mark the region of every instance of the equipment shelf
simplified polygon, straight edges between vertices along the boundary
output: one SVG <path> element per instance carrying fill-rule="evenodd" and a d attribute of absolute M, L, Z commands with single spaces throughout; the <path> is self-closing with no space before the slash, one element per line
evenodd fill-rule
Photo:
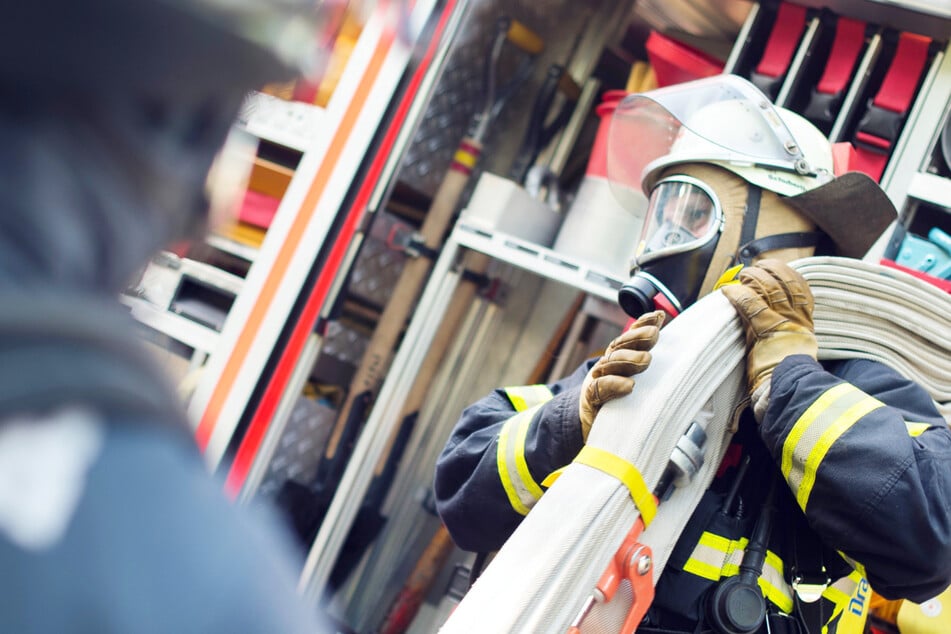
<path fill-rule="evenodd" d="M 951 179 L 925 172 L 918 172 L 912 176 L 907 194 L 912 198 L 951 210 Z"/>
<path fill-rule="evenodd" d="M 239 116 L 238 125 L 256 137 L 302 152 L 310 148 L 314 143 L 315 138 L 322 133 L 330 133 L 325 126 L 325 110 L 318 106 L 298 101 L 293 101 L 254 91 L 248 98 Z"/>
<path fill-rule="evenodd" d="M 254 262 L 258 253 L 258 249 L 219 235 L 211 234 L 206 237 L 206 242 L 212 247 L 240 258 L 248 262 Z"/>
<path fill-rule="evenodd" d="M 119 301 L 129 308 L 133 317 L 141 323 L 178 341 L 198 351 L 211 354 L 217 344 L 219 335 L 214 330 L 189 319 L 161 309 L 145 300 L 122 294 Z"/>
<path fill-rule="evenodd" d="M 623 281 L 596 269 L 584 262 L 510 235 L 473 226 L 459 220 L 445 243 L 365 425 L 343 474 L 338 490 L 347 494 L 334 497 L 308 555 L 298 588 L 315 601 L 326 590 L 329 577 L 369 486 L 375 466 L 386 449 L 387 440 L 400 422 L 403 406 L 463 274 L 458 265 L 461 254 L 467 249 L 488 255 L 499 263 L 507 264 L 600 298 L 613 302 Z M 432 430 L 416 428 L 406 454 L 413 455 L 413 442 L 422 443 Z"/>

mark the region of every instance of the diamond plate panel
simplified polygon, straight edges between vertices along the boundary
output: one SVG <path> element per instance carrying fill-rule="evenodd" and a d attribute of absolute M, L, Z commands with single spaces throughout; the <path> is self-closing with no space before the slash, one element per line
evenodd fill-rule
<path fill-rule="evenodd" d="M 367 335 L 344 326 L 337 320 L 328 322 L 327 331 L 321 347 L 321 355 L 328 355 L 354 366 L 359 364 L 366 350 L 369 340 Z"/>
<path fill-rule="evenodd" d="M 517 90 L 501 113 L 486 139 L 483 168 L 500 174 L 507 171 L 517 151 L 535 93 L 550 64 L 567 62 L 580 30 L 602 7 L 615 4 L 607 0 L 596 2 L 578 2 L 571 0 L 551 0 L 543 2 L 528 0 L 489 0 L 474 3 L 469 9 L 435 88 L 426 112 L 401 165 L 398 179 L 418 191 L 432 197 L 444 176 L 458 142 L 465 136 L 475 115 L 481 108 L 484 99 L 483 77 L 486 52 L 498 17 L 507 15 L 524 23 L 544 38 L 547 47 L 535 62 L 532 78 Z M 521 56 L 508 46 L 500 61 L 500 82 L 512 75 Z"/>
<path fill-rule="evenodd" d="M 260 486 L 259 495 L 273 499 L 286 481 L 291 480 L 307 485 L 315 473 L 336 417 L 336 410 L 329 406 L 307 397 L 301 397 L 295 405 L 292 411 L 286 427 Z"/>
<path fill-rule="evenodd" d="M 383 211 L 379 211 L 373 221 L 371 229 L 363 244 L 351 270 L 348 286 L 349 292 L 381 308 L 385 306 L 390 298 L 402 271 L 407 257 L 404 252 L 387 244 L 390 233 L 403 234 L 411 233 L 414 229 L 394 216 Z"/>

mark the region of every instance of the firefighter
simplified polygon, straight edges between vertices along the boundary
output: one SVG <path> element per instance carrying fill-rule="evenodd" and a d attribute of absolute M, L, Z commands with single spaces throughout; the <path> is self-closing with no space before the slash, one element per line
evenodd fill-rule
<path fill-rule="evenodd" d="M 6 5 L 0 28 L 0 159 L 3 196 L 0 231 L 0 567 L 3 571 L 0 631 L 22 633 L 215 632 L 305 633 L 330 629 L 296 596 L 296 577 L 301 565 L 275 515 L 227 503 L 220 483 L 208 476 L 175 392 L 142 344 L 140 332 L 117 298 L 157 249 L 185 239 L 202 238 L 211 210 L 228 210 L 239 191 L 225 185 L 236 172 L 222 150 L 246 93 L 267 83 L 290 80 L 320 58 L 313 3 L 269 1 L 229 3 L 209 0 L 34 0 Z"/>
<path fill-rule="evenodd" d="M 871 587 L 885 597 L 926 601 L 949 586 L 951 569 L 951 433 L 925 390 L 878 362 L 858 359 L 819 364 L 812 319 L 813 299 L 806 281 L 785 263 L 818 252 L 860 258 L 894 218 L 896 211 L 876 183 L 855 172 L 833 177 L 832 147 L 819 130 L 794 113 L 774 106 L 745 79 L 724 75 L 627 97 L 613 117 L 608 153 L 608 171 L 621 198 L 639 184 L 650 201 L 629 284 L 620 292 L 620 304 L 637 320 L 597 358 L 587 361 L 571 375 L 552 384 L 498 389 L 464 410 L 436 465 L 435 490 L 438 511 L 459 547 L 478 552 L 497 550 L 544 491 L 538 484 L 577 455 L 602 404 L 636 390 L 634 377 L 648 367 L 664 322 L 719 287 L 739 313 L 746 335 L 750 403 L 715 481 L 696 508 L 657 585 L 655 601 L 638 632 L 807 633 L 864 631 Z M 762 550 L 759 580 L 736 575 L 745 553 Z"/>

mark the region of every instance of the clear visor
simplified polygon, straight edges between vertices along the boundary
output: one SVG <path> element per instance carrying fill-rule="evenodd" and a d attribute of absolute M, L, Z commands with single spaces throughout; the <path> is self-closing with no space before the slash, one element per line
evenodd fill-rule
<path fill-rule="evenodd" d="M 718 231 L 722 222 L 722 212 L 714 193 L 702 182 L 686 176 L 674 176 L 659 182 L 651 192 L 647 212 L 647 217 L 635 255 L 635 265 L 641 266 L 652 260 L 676 253 L 695 249 L 707 243 Z"/>
<path fill-rule="evenodd" d="M 619 104 L 612 117 L 607 153 L 607 174 L 616 195 L 625 203 L 624 197 L 651 185 L 642 181 L 662 157 L 667 162 L 698 162 L 719 161 L 749 166 L 762 165 L 801 173 L 806 165 L 802 153 L 789 130 L 769 100 L 752 83 L 733 75 L 720 75 L 629 96 Z"/>

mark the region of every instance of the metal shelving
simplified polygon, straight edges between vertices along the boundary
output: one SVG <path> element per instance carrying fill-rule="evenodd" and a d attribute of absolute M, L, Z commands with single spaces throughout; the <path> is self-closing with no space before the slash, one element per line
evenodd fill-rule
<path fill-rule="evenodd" d="M 462 275 L 458 268 L 460 256 L 467 249 L 488 255 L 495 260 L 603 299 L 614 301 L 622 281 L 579 260 L 506 234 L 475 227 L 459 221 L 446 241 L 404 336 L 364 428 L 355 446 L 338 488 L 347 494 L 334 497 L 311 548 L 300 583 L 300 589 L 313 600 L 321 596 L 370 483 L 374 468 L 386 448 L 387 440 L 400 422 L 403 406 Z M 427 436 L 432 430 L 418 429 L 413 434 L 418 439 Z"/>
<path fill-rule="evenodd" d="M 308 151 L 314 144 L 316 138 L 322 134 L 328 134 L 325 109 L 312 104 L 287 100 L 263 93 L 255 92 L 249 96 L 239 116 L 238 125 L 256 137 L 302 152 Z"/>
<path fill-rule="evenodd" d="M 120 302 L 129 307 L 132 316 L 143 324 L 176 340 L 198 351 L 210 354 L 214 351 L 218 341 L 218 333 L 212 329 L 197 323 L 192 320 L 164 310 L 145 300 L 128 296 L 120 296 Z"/>
<path fill-rule="evenodd" d="M 211 246 L 223 252 L 228 253 L 248 262 L 254 262 L 258 253 L 258 249 L 222 236 L 212 234 L 206 237 L 206 242 Z"/>
<path fill-rule="evenodd" d="M 909 197 L 944 208 L 951 211 L 951 179 L 925 172 L 919 172 L 912 175 L 908 190 Z"/>

